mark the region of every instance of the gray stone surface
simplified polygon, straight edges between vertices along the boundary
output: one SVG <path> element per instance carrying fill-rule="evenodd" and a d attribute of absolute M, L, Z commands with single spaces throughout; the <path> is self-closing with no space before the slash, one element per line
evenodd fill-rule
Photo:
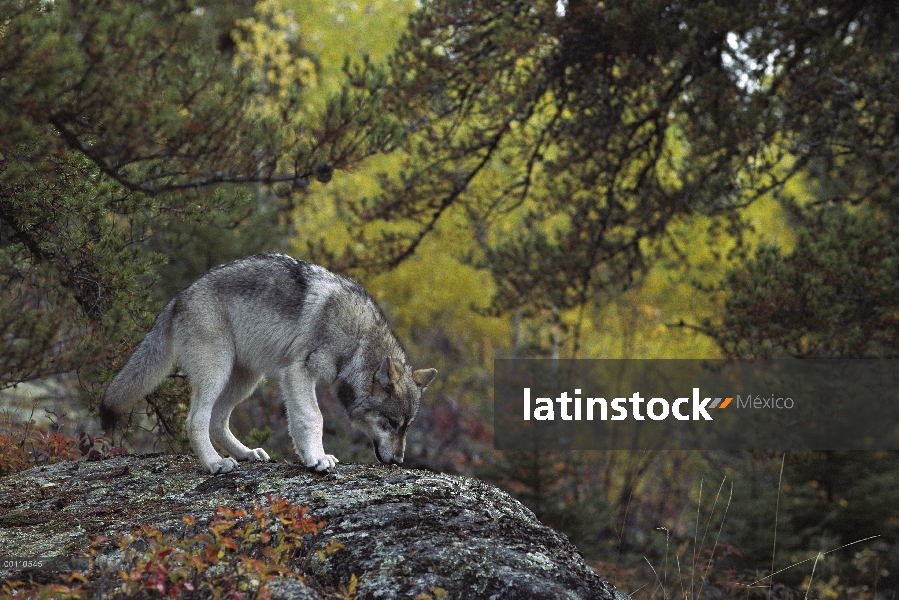
<path fill-rule="evenodd" d="M 235 473 L 210 477 L 191 456 L 150 455 L 117 457 L 100 461 L 59 463 L 0 478 L 0 555 L 27 556 L 68 556 L 87 547 L 91 536 L 128 534 L 142 524 L 150 524 L 164 532 L 187 533 L 181 514 L 193 515 L 201 523 L 209 521 L 216 507 L 250 508 L 268 492 L 311 508 L 314 516 L 327 522 L 323 531 L 306 547 L 299 563 L 308 565 L 304 575 L 309 586 L 288 579 L 272 586 L 273 597 L 320 598 L 316 590 L 346 584 L 353 573 L 359 580 L 359 598 L 411 598 L 441 587 L 449 598 L 546 599 L 571 598 L 618 600 L 629 598 L 592 572 L 566 537 L 541 524 L 530 510 L 500 490 L 475 479 L 400 468 L 369 465 L 339 465 L 332 473 L 318 474 L 298 465 L 282 463 L 242 464 Z M 315 555 L 334 537 L 345 546 L 323 561 Z"/>

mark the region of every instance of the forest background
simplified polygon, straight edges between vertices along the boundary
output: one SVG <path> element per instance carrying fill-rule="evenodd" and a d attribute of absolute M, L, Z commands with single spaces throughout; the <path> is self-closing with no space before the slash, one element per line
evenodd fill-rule
<path fill-rule="evenodd" d="M 899 463 L 895 453 L 649 452 L 503 454 L 492 449 L 492 360 L 505 357 L 614 358 L 794 357 L 893 358 L 899 354 L 899 141 L 899 5 L 876 0 L 518 2 L 442 0 L 160 2 L 0 0 L 0 403 L 11 412 L 52 405 L 55 425 L 98 432 L 91 414 L 109 380 L 173 294 L 214 265 L 261 251 L 282 251 L 359 279 L 379 302 L 416 365 L 440 369 L 408 439 L 407 466 L 473 475 L 502 486 L 571 538 L 599 571 L 638 597 L 731 594 L 784 598 L 810 590 L 822 598 L 891 597 L 899 587 Z M 126 448 L 183 451 L 187 384 L 176 372 L 132 422 Z M 263 386 L 234 418 L 233 429 L 292 461 L 274 382 Z M 373 461 L 367 441 L 352 434 L 328 390 L 321 390 L 328 449 L 347 461 Z"/>

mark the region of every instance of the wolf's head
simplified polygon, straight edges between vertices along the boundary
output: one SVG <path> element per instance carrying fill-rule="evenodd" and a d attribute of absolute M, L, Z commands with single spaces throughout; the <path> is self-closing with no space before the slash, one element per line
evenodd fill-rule
<path fill-rule="evenodd" d="M 413 371 L 409 366 L 385 357 L 379 367 L 364 384 L 365 389 L 349 390 L 349 384 L 344 384 L 336 390 L 348 411 L 353 426 L 365 433 L 373 442 L 377 458 L 384 464 L 401 464 L 404 456 L 406 433 L 419 409 L 422 393 L 438 373 L 434 368 Z"/>

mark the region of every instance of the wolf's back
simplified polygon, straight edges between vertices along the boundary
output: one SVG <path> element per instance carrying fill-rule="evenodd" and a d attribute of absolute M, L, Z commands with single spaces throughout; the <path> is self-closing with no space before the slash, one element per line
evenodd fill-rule
<path fill-rule="evenodd" d="M 174 302 L 172 300 L 157 317 L 151 330 L 136 347 L 125 365 L 114 378 L 106 390 L 100 406 L 101 425 L 105 431 L 112 432 L 115 428 L 119 417 L 131 409 L 157 386 L 169 373 L 174 362 L 172 330 L 172 321 Z"/>

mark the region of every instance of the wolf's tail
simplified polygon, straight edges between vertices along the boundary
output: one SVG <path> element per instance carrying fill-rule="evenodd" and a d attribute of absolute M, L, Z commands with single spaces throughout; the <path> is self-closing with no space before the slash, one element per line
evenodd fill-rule
<path fill-rule="evenodd" d="M 169 373 L 174 362 L 172 323 L 174 301 L 171 301 L 157 317 L 151 330 L 136 347 L 125 365 L 114 378 L 106 390 L 100 406 L 101 426 L 108 434 L 113 432 L 121 415 L 129 411 L 158 385 Z"/>

